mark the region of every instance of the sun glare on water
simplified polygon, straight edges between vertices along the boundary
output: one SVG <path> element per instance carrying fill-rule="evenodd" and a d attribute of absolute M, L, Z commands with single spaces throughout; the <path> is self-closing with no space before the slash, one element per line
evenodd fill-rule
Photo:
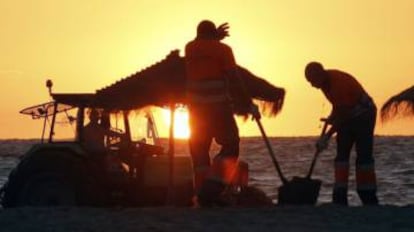
<path fill-rule="evenodd" d="M 190 135 L 189 122 L 189 117 L 187 109 L 183 108 L 178 108 L 175 110 L 174 129 L 174 136 L 175 138 L 184 139 L 188 139 Z M 162 111 L 164 120 L 168 126 L 169 128 L 170 124 L 171 111 L 167 109 L 166 109 Z"/>

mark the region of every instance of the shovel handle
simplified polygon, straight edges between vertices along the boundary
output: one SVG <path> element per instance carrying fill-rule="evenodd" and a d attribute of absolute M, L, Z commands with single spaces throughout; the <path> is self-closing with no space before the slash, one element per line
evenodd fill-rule
<path fill-rule="evenodd" d="M 309 180 L 311 176 L 316 162 L 316 160 L 320 152 L 322 152 L 322 150 L 318 149 L 317 149 L 314 154 L 312 162 L 309 170 L 307 176 L 307 177 Z M 320 137 L 322 137 L 326 132 L 328 124 L 327 120 L 320 119 L 324 122 L 323 128 L 321 132 Z"/>
<path fill-rule="evenodd" d="M 273 163 L 280 178 L 283 183 L 284 184 L 286 184 L 288 182 L 286 178 L 284 176 L 279 165 L 269 141 L 267 136 L 262 125 L 260 120 L 258 117 L 254 117 L 255 121 L 256 121 L 258 126 L 260 130 L 264 141 L 266 145 L 270 155 Z"/>

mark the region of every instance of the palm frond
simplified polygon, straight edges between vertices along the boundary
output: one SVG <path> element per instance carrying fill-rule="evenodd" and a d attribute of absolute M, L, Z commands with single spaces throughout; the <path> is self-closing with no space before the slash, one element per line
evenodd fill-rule
<path fill-rule="evenodd" d="M 414 86 L 413 86 L 409 88 L 392 97 L 385 102 L 381 109 L 381 118 L 384 122 L 391 119 L 391 118 L 395 118 L 397 116 L 414 116 Z"/>
<path fill-rule="evenodd" d="M 178 50 L 174 50 L 166 58 L 143 70 L 137 72 L 97 91 L 99 100 L 115 108 L 140 108 L 148 106 L 165 106 L 172 103 L 181 104 L 186 104 L 186 78 L 184 57 L 179 56 Z M 239 71 L 240 77 L 246 85 L 246 89 L 249 94 L 254 100 L 259 102 L 260 108 L 263 114 L 270 117 L 275 116 L 282 110 L 285 94 L 285 90 L 270 83 L 264 79 L 255 75 L 243 67 L 239 66 Z M 235 107 L 235 114 L 246 116 L 250 113 L 246 110 L 250 107 L 243 102 L 237 102 L 241 93 L 235 90 L 233 98 Z"/>

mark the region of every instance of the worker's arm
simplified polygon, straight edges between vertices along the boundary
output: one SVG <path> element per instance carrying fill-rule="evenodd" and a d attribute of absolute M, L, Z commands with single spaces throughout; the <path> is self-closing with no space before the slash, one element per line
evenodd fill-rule
<path fill-rule="evenodd" d="M 330 138 L 332 137 L 343 124 L 345 122 L 350 119 L 351 115 L 351 111 L 350 107 L 342 106 L 333 106 L 332 111 L 328 118 L 322 119 L 322 121 L 323 121 L 329 125 L 330 125 L 328 130 L 323 134 L 320 137 L 316 143 L 316 148 L 319 150 L 323 150 L 327 148 L 329 143 Z"/>
<path fill-rule="evenodd" d="M 117 132 L 113 130 L 109 129 L 106 131 L 106 135 L 112 137 L 119 137 L 123 136 L 123 133 Z"/>
<path fill-rule="evenodd" d="M 327 132 L 327 134 L 332 135 L 336 132 L 339 127 L 340 127 L 347 121 L 351 118 L 351 114 L 352 108 L 348 106 L 333 106 L 332 111 L 330 115 L 327 119 L 327 123 L 331 125 L 331 129 Z"/>
<path fill-rule="evenodd" d="M 229 36 L 229 31 L 228 33 L 229 27 L 229 26 L 227 22 L 222 24 L 217 28 L 217 39 L 219 40 L 223 40 L 224 38 Z"/>
<path fill-rule="evenodd" d="M 330 115 L 329 117 L 320 119 L 324 124 L 323 129 L 320 136 L 317 141 L 316 140 L 315 146 L 318 151 L 321 151 L 327 148 L 330 139 L 335 132 L 335 130 L 330 122 Z"/>

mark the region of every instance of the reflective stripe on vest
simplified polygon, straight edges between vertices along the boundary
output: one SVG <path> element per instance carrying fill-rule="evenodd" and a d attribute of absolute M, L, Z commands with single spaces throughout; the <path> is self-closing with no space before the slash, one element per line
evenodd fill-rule
<path fill-rule="evenodd" d="M 349 168 L 349 163 L 347 162 L 335 162 L 335 188 L 347 188 L 348 186 Z"/>
<path fill-rule="evenodd" d="M 209 103 L 219 103 L 226 102 L 230 99 L 227 93 L 227 86 L 224 80 L 218 79 L 214 79 L 212 80 L 188 81 L 187 84 L 187 97 L 190 103 L 200 103 L 204 104 Z"/>
<path fill-rule="evenodd" d="M 357 165 L 356 170 L 356 175 L 357 189 L 360 190 L 372 190 L 376 189 L 376 176 L 375 171 L 374 164 L 369 164 L 367 165 Z"/>

